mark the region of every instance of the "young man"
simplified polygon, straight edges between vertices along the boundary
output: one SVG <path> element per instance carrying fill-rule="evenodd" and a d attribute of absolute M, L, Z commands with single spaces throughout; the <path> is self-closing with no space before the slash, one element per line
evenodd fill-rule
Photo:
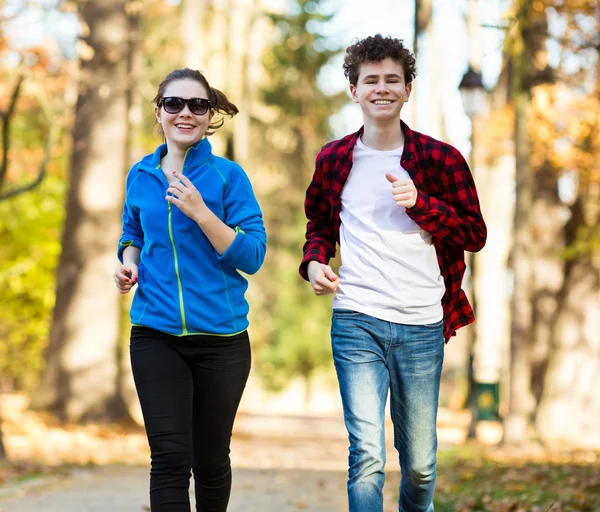
<path fill-rule="evenodd" d="M 385 456 L 384 413 L 389 389 L 394 438 L 402 472 L 398 510 L 405 512 L 433 511 L 437 445 L 436 420 L 445 342 L 461 327 L 474 321 L 473 312 L 461 287 L 465 267 L 463 251 L 479 251 L 485 244 L 486 232 L 473 179 L 464 158 L 454 147 L 412 130 L 400 119 L 401 109 L 410 96 L 416 61 L 400 40 L 377 35 L 358 41 L 346 49 L 344 68 L 353 100 L 361 106 L 364 125 L 359 131 L 324 146 L 316 159 L 316 169 L 306 195 L 305 207 L 308 223 L 300 274 L 310 282 L 317 296 L 334 293 L 331 333 L 334 362 L 338 378 L 350 444 L 348 491 L 350 512 L 382 512 Z M 338 277 L 328 264 L 338 242 L 342 261 Z"/>

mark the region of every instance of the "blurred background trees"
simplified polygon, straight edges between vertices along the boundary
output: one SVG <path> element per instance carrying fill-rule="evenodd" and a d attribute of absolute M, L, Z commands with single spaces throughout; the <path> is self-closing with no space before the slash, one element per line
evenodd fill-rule
<path fill-rule="evenodd" d="M 83 32 L 81 42 L 85 47 L 78 74 L 78 96 L 72 133 L 73 144 L 66 202 L 66 216 L 63 228 L 61 256 L 57 270 L 56 298 L 53 319 L 46 352 L 46 365 L 32 403 L 34 408 L 47 410 L 66 420 L 120 419 L 126 410 L 121 393 L 122 353 L 120 339 L 121 300 L 105 277 L 114 269 L 114 239 L 119 237 L 123 197 L 123 177 L 128 167 L 127 153 L 130 129 L 129 120 L 128 90 L 134 87 L 137 78 L 130 75 L 131 50 L 138 47 L 128 44 L 131 19 L 137 16 L 136 5 L 126 0 L 108 0 L 104 2 L 84 2 L 80 9 Z"/>
<path fill-rule="evenodd" d="M 3 389 L 29 392 L 35 406 L 70 420 L 127 417 L 136 404 L 127 362 L 128 302 L 115 291 L 112 280 L 126 172 L 131 164 L 158 144 L 151 101 L 161 80 L 170 70 L 187 65 L 204 70 L 212 85 L 224 91 L 242 111 L 211 139 L 216 152 L 239 161 L 248 172 L 263 209 L 269 238 L 266 265 L 251 281 L 249 293 L 256 375 L 267 389 L 280 390 L 299 377 L 305 384 L 307 402 L 314 376 L 331 373 L 329 337 L 330 301 L 316 298 L 297 274 L 305 226 L 302 204 L 319 147 L 339 134 L 333 123 L 350 97 L 325 86 L 331 73 L 341 76 L 340 53 L 355 34 L 332 37 L 331 26 L 342 2 L 319 0 L 118 0 L 87 2 L 13 0 L 0 6 L 0 110 L 4 113 L 3 146 L 7 152 L 0 173 L 0 197 L 35 183 L 29 191 L 0 199 L 0 381 Z M 503 35 L 502 64 L 487 111 L 472 122 L 476 143 L 469 154 L 490 231 L 490 244 L 476 258 L 478 273 L 470 287 L 478 296 L 477 342 L 492 344 L 502 376 L 501 411 L 507 441 L 575 439 L 582 443 L 599 442 L 600 400 L 593 391 L 600 383 L 600 230 L 600 150 L 599 5 L 598 1 L 479 0 L 479 10 L 491 5 L 505 13 L 493 30 Z M 438 2 L 406 2 L 406 16 L 417 14 L 413 33 L 403 37 L 418 49 L 419 76 L 406 120 L 417 128 L 427 114 L 436 127 L 423 130 L 453 142 L 455 121 L 444 106 L 435 37 L 445 27 L 440 12 L 449 6 Z M 35 13 L 55 30 L 53 39 L 15 38 L 20 20 Z M 13 114 L 8 115 L 19 75 L 23 77 Z M 447 346 L 450 352 L 471 348 L 454 340 Z M 425 114 L 418 107 L 429 94 L 431 109 Z M 457 2 L 459 16 L 466 13 L 466 2 Z M 360 122 L 344 128 L 344 133 L 358 129 Z"/>
<path fill-rule="evenodd" d="M 514 2 L 507 14 L 504 50 L 504 89 L 507 93 L 509 110 L 503 114 L 513 118 L 513 130 L 507 134 L 514 140 L 515 176 L 515 206 L 510 267 L 513 273 L 513 286 L 507 410 L 504 435 L 507 442 L 519 444 L 537 436 L 543 441 L 570 440 L 577 436 L 579 442 L 598 442 L 599 399 L 590 391 L 597 385 L 600 349 L 598 330 L 600 326 L 600 278 L 598 232 L 598 193 L 600 185 L 600 167 L 596 160 L 599 138 L 594 129 L 598 122 L 599 39 L 600 9 L 598 2 L 561 2 L 520 0 Z M 502 105 L 491 113 L 488 123 L 494 124 L 494 115 L 504 109 Z M 582 100 L 588 106 L 587 114 L 580 110 Z M 501 114 L 497 124 L 504 122 Z"/>
<path fill-rule="evenodd" d="M 271 51 L 265 55 L 263 63 L 267 81 L 261 90 L 263 102 L 268 109 L 266 118 L 256 120 L 254 130 L 260 138 L 259 146 L 269 150 L 254 155 L 271 168 L 274 184 L 264 197 L 263 204 L 271 248 L 260 283 L 265 303 L 269 304 L 270 328 L 259 357 L 260 370 L 267 384 L 275 389 L 282 389 L 293 376 L 302 376 L 306 385 L 305 400 L 310 400 L 310 383 L 314 372 L 330 363 L 330 350 L 328 338 L 331 302 L 314 300 L 312 289 L 299 283 L 297 268 L 301 259 L 306 222 L 303 210 L 304 193 L 313 173 L 315 158 L 322 145 L 333 138 L 329 120 L 347 100 L 345 92 L 327 95 L 316 85 L 320 72 L 341 49 L 332 46 L 322 32 L 324 25 L 334 17 L 323 8 L 324 1 L 298 0 L 294 14 L 270 14 L 269 18 L 276 29 Z"/>

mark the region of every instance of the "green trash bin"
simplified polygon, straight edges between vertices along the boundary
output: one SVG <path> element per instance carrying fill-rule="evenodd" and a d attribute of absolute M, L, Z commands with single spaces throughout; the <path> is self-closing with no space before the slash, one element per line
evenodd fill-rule
<path fill-rule="evenodd" d="M 476 382 L 475 385 L 476 398 L 477 420 L 480 421 L 494 421 L 499 420 L 499 383 L 486 383 Z"/>

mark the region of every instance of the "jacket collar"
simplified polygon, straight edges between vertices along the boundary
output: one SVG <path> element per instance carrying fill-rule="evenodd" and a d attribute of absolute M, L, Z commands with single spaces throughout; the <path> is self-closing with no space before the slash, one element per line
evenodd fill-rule
<path fill-rule="evenodd" d="M 200 165 L 209 159 L 212 154 L 212 147 L 206 136 L 187 150 L 184 160 L 183 173 L 192 168 Z M 168 152 L 166 143 L 157 147 L 154 153 L 145 156 L 140 162 L 137 170 L 146 171 L 160 177 L 162 173 L 160 169 L 160 164 L 162 157 Z"/>

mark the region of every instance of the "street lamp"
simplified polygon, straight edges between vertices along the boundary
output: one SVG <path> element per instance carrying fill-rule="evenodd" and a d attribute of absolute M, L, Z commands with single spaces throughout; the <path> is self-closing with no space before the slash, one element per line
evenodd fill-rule
<path fill-rule="evenodd" d="M 469 65 L 468 69 L 461 81 L 458 87 L 461 95 L 464 110 L 466 114 L 471 120 L 475 116 L 483 113 L 485 109 L 487 93 L 483 83 L 481 73 L 477 72 Z"/>

